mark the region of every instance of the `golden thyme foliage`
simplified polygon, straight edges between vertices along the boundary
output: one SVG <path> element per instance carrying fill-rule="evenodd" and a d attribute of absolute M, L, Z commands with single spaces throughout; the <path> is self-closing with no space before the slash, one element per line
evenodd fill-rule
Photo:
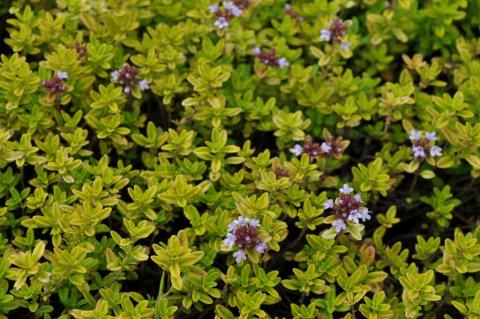
<path fill-rule="evenodd" d="M 480 2 L 471 0 L 302 0 L 237 0 L 218 2 L 211 0 L 13 0 L 0 3 L 2 50 L 0 61 L 0 318 L 86 319 L 129 318 L 244 318 L 369 318 L 480 318 L 480 229 L 479 225 L 480 127 Z"/>

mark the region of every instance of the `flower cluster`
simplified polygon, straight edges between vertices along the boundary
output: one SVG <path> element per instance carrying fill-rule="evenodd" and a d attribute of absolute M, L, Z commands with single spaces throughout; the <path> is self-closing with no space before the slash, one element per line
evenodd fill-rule
<path fill-rule="evenodd" d="M 237 251 L 232 255 L 236 258 L 236 262 L 239 263 L 244 260 L 246 260 L 246 255 L 245 251 L 249 250 L 253 250 L 259 253 L 263 253 L 268 246 L 259 237 L 259 232 L 258 227 L 260 227 L 260 222 L 256 219 L 247 218 L 240 216 L 228 225 L 228 231 L 226 237 L 223 242 L 226 247 L 230 250 L 235 246 L 237 247 Z"/>
<path fill-rule="evenodd" d="M 339 43 L 341 49 L 346 50 L 346 51 L 350 50 L 351 43 L 347 41 L 344 41 L 344 38 L 347 33 L 348 29 L 350 26 L 350 21 L 344 21 L 340 18 L 336 18 L 330 25 L 329 27 L 321 30 L 320 35 L 320 40 L 333 43 Z"/>
<path fill-rule="evenodd" d="M 347 184 L 344 184 L 342 188 L 339 189 L 340 195 L 334 200 L 328 198 L 324 205 L 324 209 L 331 209 L 334 211 L 337 218 L 332 224 L 337 233 L 346 230 L 348 221 L 357 224 L 361 221 L 364 222 L 371 219 L 370 212 L 367 208 L 360 206 L 363 202 L 359 194 L 353 195 L 354 189 Z"/>
<path fill-rule="evenodd" d="M 442 149 L 438 146 L 434 145 L 436 138 L 436 132 L 426 132 L 423 138 L 423 131 L 413 130 L 410 133 L 409 137 L 412 143 L 412 153 L 415 159 L 419 160 L 423 160 L 428 156 L 433 157 L 442 156 Z"/>
<path fill-rule="evenodd" d="M 287 59 L 283 57 L 281 58 L 277 58 L 275 49 L 271 49 L 270 51 L 262 51 L 260 48 L 256 47 L 253 50 L 253 52 L 256 56 L 261 62 L 263 64 L 267 66 L 273 67 L 286 68 L 290 65 Z"/>
<path fill-rule="evenodd" d="M 150 88 L 148 82 L 145 80 L 140 80 L 138 76 L 138 70 L 137 68 L 126 63 L 125 62 L 121 68 L 111 73 L 112 79 L 123 86 L 123 91 L 127 94 L 131 93 L 134 86 L 138 85 L 141 91 L 146 90 Z"/>
<path fill-rule="evenodd" d="M 57 71 L 57 72 L 51 79 L 42 81 L 41 84 L 45 89 L 51 96 L 56 95 L 65 91 L 67 87 L 63 80 L 64 80 L 68 78 L 68 73 L 63 71 Z"/>
<path fill-rule="evenodd" d="M 285 4 L 284 6 L 284 10 L 286 14 L 292 18 L 292 19 L 297 21 L 298 22 L 302 22 L 304 19 L 298 13 L 293 10 L 290 4 Z"/>
<path fill-rule="evenodd" d="M 289 150 L 295 155 L 299 156 L 305 153 L 311 158 L 315 158 L 319 156 L 340 158 L 345 150 L 349 143 L 348 141 L 344 141 L 342 137 L 334 138 L 329 134 L 325 134 L 326 141 L 321 143 L 314 143 L 312 138 L 309 136 L 306 137 L 303 147 L 298 144 L 294 145 L 295 146 Z"/>
<path fill-rule="evenodd" d="M 244 0 L 236 0 L 234 1 L 224 1 L 222 4 L 223 9 L 220 9 L 220 5 L 216 4 L 209 6 L 209 11 L 215 14 L 216 18 L 217 18 L 214 24 L 217 28 L 222 29 L 226 29 L 229 25 L 229 21 L 236 17 L 240 16 L 243 12 L 243 11 L 248 5 L 250 1 Z"/>

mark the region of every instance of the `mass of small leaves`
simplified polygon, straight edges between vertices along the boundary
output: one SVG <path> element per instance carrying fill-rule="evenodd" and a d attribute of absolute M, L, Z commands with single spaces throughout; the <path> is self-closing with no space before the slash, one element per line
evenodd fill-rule
<path fill-rule="evenodd" d="M 174 319 L 185 318 L 246 319 L 255 318 L 334 319 L 480 318 L 480 1 L 469 0 L 61 0 L 0 0 L 0 291 L 0 319 Z"/>

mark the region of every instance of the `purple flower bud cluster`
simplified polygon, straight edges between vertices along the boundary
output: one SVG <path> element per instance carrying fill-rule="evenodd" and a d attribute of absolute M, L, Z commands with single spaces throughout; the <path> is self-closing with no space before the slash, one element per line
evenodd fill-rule
<path fill-rule="evenodd" d="M 424 137 L 422 131 L 415 130 L 411 130 L 409 136 L 410 141 L 411 139 L 412 145 L 412 153 L 415 159 L 422 160 L 429 156 L 433 157 L 442 156 L 442 148 L 434 144 L 436 139 L 436 132 L 426 132 Z"/>
<path fill-rule="evenodd" d="M 277 58 L 275 49 L 271 49 L 270 51 L 262 51 L 260 48 L 256 47 L 253 50 L 253 52 L 258 59 L 259 59 L 261 63 L 267 66 L 272 67 L 286 68 L 290 65 L 287 59 L 283 57 L 279 58 Z"/>
<path fill-rule="evenodd" d="M 244 9 L 249 5 L 249 1 L 245 0 L 237 0 L 233 1 L 226 1 L 222 2 L 222 8 L 217 4 L 209 6 L 209 11 L 215 14 L 217 20 L 214 22 L 214 26 L 222 30 L 228 28 L 230 22 L 234 17 L 238 17 L 242 14 Z"/>
<path fill-rule="evenodd" d="M 237 251 L 232 255 L 236 258 L 236 262 L 239 263 L 244 260 L 246 260 L 246 255 L 245 251 L 250 250 L 254 250 L 258 253 L 262 253 L 266 250 L 267 246 L 258 236 L 259 234 L 258 228 L 260 227 L 260 222 L 256 219 L 247 218 L 240 216 L 228 225 L 228 231 L 226 237 L 223 242 L 226 247 L 230 250 L 235 246 L 237 247 Z"/>
<path fill-rule="evenodd" d="M 41 84 L 45 89 L 51 96 L 56 95 L 65 91 L 67 87 L 64 81 L 68 78 L 68 73 L 63 71 L 59 70 L 51 79 L 42 81 Z"/>
<path fill-rule="evenodd" d="M 329 136 L 325 142 L 320 143 L 314 143 L 312 138 L 309 136 L 307 136 L 303 146 L 296 144 L 290 150 L 294 155 L 299 156 L 305 153 L 312 159 L 320 156 L 340 158 L 345 149 L 345 147 L 342 142 L 343 138 L 339 137 L 335 139 L 333 137 Z"/>
<path fill-rule="evenodd" d="M 139 79 L 138 74 L 138 70 L 137 68 L 126 63 L 124 63 L 122 67 L 118 70 L 111 72 L 111 76 L 114 81 L 122 85 L 124 93 L 131 94 L 132 90 L 134 86 L 138 85 L 141 91 L 148 90 L 150 88 L 148 82 L 144 80 Z"/>
<path fill-rule="evenodd" d="M 371 219 L 370 212 L 367 208 L 362 206 L 363 202 L 359 194 L 353 195 L 354 189 L 347 184 L 344 184 L 342 188 L 339 189 L 340 195 L 334 200 L 329 198 L 324 204 L 324 208 L 333 210 L 337 218 L 332 224 L 338 234 L 339 232 L 346 230 L 348 222 L 357 224 Z"/>
<path fill-rule="evenodd" d="M 336 18 L 328 27 L 321 30 L 320 35 L 320 40 L 322 41 L 334 43 L 339 43 L 340 48 L 346 51 L 350 50 L 351 43 L 347 41 L 344 41 L 343 37 L 347 34 L 348 29 L 350 26 L 350 21 L 344 21 L 340 18 Z"/>

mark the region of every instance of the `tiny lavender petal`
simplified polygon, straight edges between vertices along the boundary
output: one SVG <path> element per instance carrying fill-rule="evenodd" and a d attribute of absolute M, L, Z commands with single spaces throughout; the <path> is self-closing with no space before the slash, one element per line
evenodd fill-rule
<path fill-rule="evenodd" d="M 364 222 L 371 219 L 370 212 L 371 211 L 367 211 L 369 210 L 365 208 L 361 208 L 359 211 L 359 218 Z"/>
<path fill-rule="evenodd" d="M 410 140 L 415 141 L 419 141 L 422 137 L 422 132 L 417 130 L 411 130 L 409 136 Z"/>
<path fill-rule="evenodd" d="M 261 242 L 262 243 L 257 244 L 255 248 L 255 250 L 259 253 L 263 253 L 265 251 L 266 247 L 267 247 L 265 243 Z"/>
<path fill-rule="evenodd" d="M 331 145 L 325 142 L 322 142 L 321 147 L 320 145 L 321 150 L 325 153 L 329 153 L 330 152 L 332 148 Z"/>
<path fill-rule="evenodd" d="M 212 4 L 214 5 L 210 5 L 208 8 L 209 11 L 213 13 L 217 13 L 219 11 L 219 7 L 218 4 Z"/>
<path fill-rule="evenodd" d="M 295 144 L 293 148 L 290 148 L 290 152 L 297 156 L 298 156 L 302 155 L 303 151 L 303 149 L 299 144 Z"/>
<path fill-rule="evenodd" d="M 344 221 L 340 219 L 336 219 L 332 224 L 332 225 L 335 229 L 337 233 L 339 233 L 344 230 L 346 230 L 346 225 Z"/>
<path fill-rule="evenodd" d="M 239 16 L 242 14 L 242 10 L 238 7 L 232 2 L 228 1 L 229 2 L 223 2 L 223 6 L 225 10 L 230 11 L 231 14 L 235 16 Z"/>
<path fill-rule="evenodd" d="M 260 223 L 257 219 L 249 219 L 248 222 L 249 225 L 253 227 L 260 227 L 261 224 Z"/>
<path fill-rule="evenodd" d="M 442 154 L 442 149 L 438 146 L 434 145 L 436 146 L 433 146 L 430 150 L 430 156 L 434 157 L 441 156 Z"/>
<path fill-rule="evenodd" d="M 220 29 L 224 29 L 228 28 L 229 24 L 227 20 L 223 17 L 219 17 L 215 22 L 214 25 Z"/>
<path fill-rule="evenodd" d="M 342 42 L 340 45 L 340 48 L 345 51 L 349 51 L 351 47 L 351 43 L 347 41 L 346 42 Z"/>
<path fill-rule="evenodd" d="M 347 220 L 352 221 L 355 223 L 359 223 L 360 213 L 358 210 L 353 210 L 355 211 L 350 212 L 349 217 L 348 215 Z"/>
<path fill-rule="evenodd" d="M 359 203 L 363 203 L 363 202 L 360 195 L 358 194 L 357 193 L 354 197 L 355 200 Z"/>
<path fill-rule="evenodd" d="M 324 209 L 330 209 L 334 207 L 334 203 L 333 199 L 327 199 L 327 200 L 324 204 Z"/>
<path fill-rule="evenodd" d="M 434 132 L 427 132 L 426 135 L 426 139 L 430 141 L 435 141 L 436 139 L 436 133 Z"/>
<path fill-rule="evenodd" d="M 426 156 L 424 148 L 420 146 L 413 146 L 412 148 L 413 156 L 416 158 L 425 158 Z"/>
<path fill-rule="evenodd" d="M 278 64 L 279 67 L 282 68 L 287 68 L 289 65 L 289 63 L 287 59 L 285 58 L 281 58 L 277 60 Z"/>
<path fill-rule="evenodd" d="M 228 248 L 228 249 L 232 249 L 235 243 L 236 238 L 234 234 L 228 233 L 226 238 L 225 238 L 223 242 Z"/>
<path fill-rule="evenodd" d="M 113 71 L 112 73 L 111 71 L 111 76 L 114 81 L 118 81 L 120 73 L 119 71 Z"/>
<path fill-rule="evenodd" d="M 150 87 L 147 81 L 145 80 L 141 80 L 139 83 L 140 90 L 144 91 L 150 89 Z"/>
<path fill-rule="evenodd" d="M 340 188 L 340 192 L 347 195 L 351 193 L 354 189 L 349 186 L 348 184 L 344 184 L 342 188 Z"/>
<path fill-rule="evenodd" d="M 238 251 L 233 254 L 233 255 L 236 259 L 236 262 L 239 263 L 243 261 L 244 260 L 246 260 L 246 256 L 243 250 L 239 249 Z"/>
<path fill-rule="evenodd" d="M 68 73 L 64 71 L 60 71 L 60 69 L 57 73 L 57 77 L 61 79 L 67 79 L 68 77 Z"/>
<path fill-rule="evenodd" d="M 328 42 L 329 40 L 330 42 L 331 37 L 331 33 L 329 29 L 322 29 L 320 33 L 320 40 Z"/>

